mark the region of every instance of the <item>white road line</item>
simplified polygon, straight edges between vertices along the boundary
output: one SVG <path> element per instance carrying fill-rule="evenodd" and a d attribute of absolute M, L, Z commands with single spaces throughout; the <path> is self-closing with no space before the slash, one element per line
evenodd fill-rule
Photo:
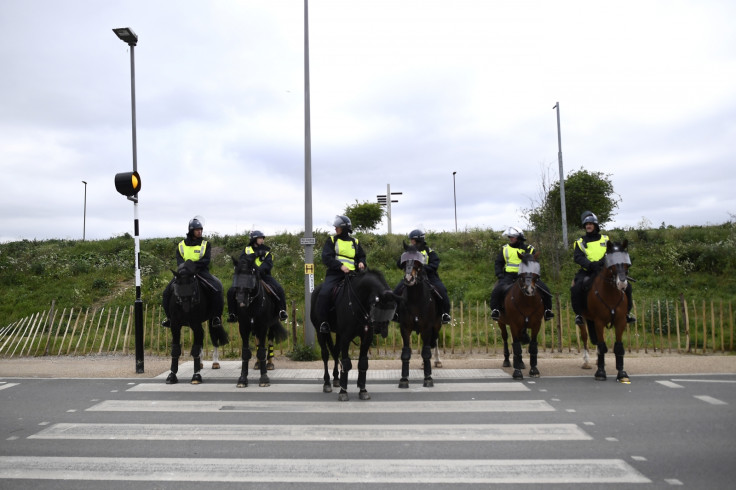
<path fill-rule="evenodd" d="M 66 423 L 57 423 L 28 438 L 31 439 L 78 440 L 142 440 L 153 441 L 164 440 L 185 441 L 189 440 L 210 441 L 313 441 L 402 441 L 571 441 L 592 440 L 591 436 L 574 424 L 481 424 L 433 425 L 242 425 L 141 424 Z"/>
<path fill-rule="evenodd" d="M 736 380 L 726 380 L 706 379 L 673 379 L 672 381 L 680 382 L 703 383 L 722 383 L 735 384 Z"/>
<path fill-rule="evenodd" d="M 19 383 L 6 383 L 0 385 L 0 390 L 8 388 L 19 385 Z"/>
<path fill-rule="evenodd" d="M 193 393 L 198 392 L 219 393 L 322 393 L 322 383 L 305 384 L 301 383 L 294 383 L 288 384 L 276 383 L 264 388 L 259 387 L 257 381 L 252 381 L 248 388 L 236 388 L 236 379 L 231 383 L 204 383 L 197 385 L 193 385 L 187 382 L 183 382 L 173 385 L 168 385 L 161 383 L 140 383 L 126 390 L 138 392 L 182 392 Z M 378 384 L 368 385 L 367 388 L 370 393 L 436 393 L 459 392 L 530 392 L 529 388 L 522 383 L 507 381 L 501 382 L 471 383 L 438 383 L 432 388 L 425 388 L 419 383 L 413 385 L 406 389 L 401 389 L 395 384 Z"/>
<path fill-rule="evenodd" d="M 591 485 L 602 483 L 650 483 L 652 482 L 621 459 L 477 460 L 421 460 L 391 459 L 369 460 L 361 459 L 341 460 L 339 465 L 327 464 L 323 459 L 290 459 L 286 460 L 203 458 L 190 459 L 174 458 L 100 458 L 8 456 L 0 458 L 0 479 L 20 479 L 121 481 L 253 482 L 366 483 L 499 484 L 535 484 L 552 483 L 561 484 L 580 483 Z"/>
<path fill-rule="evenodd" d="M 671 381 L 655 381 L 658 383 L 666 387 L 673 388 L 683 388 L 683 386 L 678 384 Z"/>
<path fill-rule="evenodd" d="M 728 403 L 713 397 L 705 395 L 694 395 L 695 398 L 710 404 L 715 405 L 727 405 Z"/>
<path fill-rule="evenodd" d="M 103 401 L 87 409 L 87 411 L 132 412 L 241 412 L 336 413 L 417 413 L 446 412 L 525 412 L 556 411 L 545 400 L 476 400 L 454 401 L 429 401 L 389 402 L 359 401 L 357 393 L 351 393 L 351 402 L 338 402 L 336 394 L 329 402 L 260 401 L 224 401 L 220 400 L 204 401 L 169 400 L 109 400 Z"/>

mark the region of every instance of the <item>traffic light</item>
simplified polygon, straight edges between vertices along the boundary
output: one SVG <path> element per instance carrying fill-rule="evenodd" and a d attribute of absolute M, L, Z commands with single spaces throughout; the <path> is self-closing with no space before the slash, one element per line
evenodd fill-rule
<path fill-rule="evenodd" d="M 137 171 L 129 172 L 117 173 L 115 176 L 115 186 L 117 191 L 124 196 L 131 197 L 136 195 L 140 191 L 141 185 L 141 180 Z"/>

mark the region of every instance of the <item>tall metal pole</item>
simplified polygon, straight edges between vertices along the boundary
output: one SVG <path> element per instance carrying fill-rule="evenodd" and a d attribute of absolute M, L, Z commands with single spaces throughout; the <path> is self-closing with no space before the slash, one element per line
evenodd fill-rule
<path fill-rule="evenodd" d="M 561 146 L 560 114 L 559 111 L 559 102 L 558 101 L 552 109 L 556 109 L 557 117 L 558 147 L 558 160 L 559 164 L 560 186 L 561 209 L 562 227 L 563 243 L 566 249 L 568 244 L 566 212 L 565 189 L 564 179 L 563 162 Z"/>
<path fill-rule="evenodd" d="M 457 234 L 457 212 L 456 197 L 456 193 L 455 176 L 457 172 L 453 170 L 453 187 L 454 201 L 455 221 L 455 231 Z"/>
<path fill-rule="evenodd" d="M 388 232 L 389 236 L 392 232 L 391 215 L 391 199 L 390 184 L 387 184 L 386 204 L 387 208 L 387 216 Z"/>
<path fill-rule="evenodd" d="M 305 344 L 311 346 L 315 345 L 315 332 L 310 318 L 311 312 L 311 295 L 314 289 L 314 249 L 315 240 L 313 236 L 312 207 L 311 151 L 310 101 L 309 50 L 308 7 L 308 0 L 304 0 L 304 72 L 305 94 L 305 232 L 303 242 L 305 249 L 305 279 L 304 334 Z"/>
<path fill-rule="evenodd" d="M 84 185 L 84 203 L 83 224 L 83 241 L 85 241 L 86 237 L 86 198 L 87 182 L 85 181 L 81 181 Z"/>

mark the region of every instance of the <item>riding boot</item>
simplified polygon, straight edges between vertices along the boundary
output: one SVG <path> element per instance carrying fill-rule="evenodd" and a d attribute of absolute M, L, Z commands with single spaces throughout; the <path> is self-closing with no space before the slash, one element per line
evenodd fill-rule
<path fill-rule="evenodd" d="M 165 328 L 169 328 L 171 327 L 171 323 L 169 318 L 166 318 L 161 322 L 161 326 Z"/>
<path fill-rule="evenodd" d="M 497 321 L 498 321 L 500 317 L 500 313 L 499 309 L 493 309 L 491 312 L 491 319 Z"/>
<path fill-rule="evenodd" d="M 578 326 L 584 326 L 585 324 L 585 322 L 582 316 L 583 315 L 576 315 L 575 320 L 575 324 Z"/>
<path fill-rule="evenodd" d="M 625 291 L 628 302 L 628 309 L 626 317 L 627 323 L 634 323 L 638 320 L 631 314 L 631 310 L 633 306 L 632 293 L 632 288 L 630 283 L 627 287 Z"/>
<path fill-rule="evenodd" d="M 443 313 L 442 316 L 442 324 L 449 324 L 451 321 L 451 317 L 450 317 L 449 313 Z"/>

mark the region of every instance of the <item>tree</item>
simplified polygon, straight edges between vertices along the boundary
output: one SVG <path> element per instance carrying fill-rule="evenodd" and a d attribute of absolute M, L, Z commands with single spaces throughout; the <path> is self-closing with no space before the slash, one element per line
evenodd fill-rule
<path fill-rule="evenodd" d="M 380 223 L 385 213 L 381 205 L 377 203 L 366 202 L 360 203 L 356 200 L 354 205 L 348 205 L 345 209 L 344 213 L 351 220 L 354 230 L 366 232 L 374 230 Z"/>
<path fill-rule="evenodd" d="M 601 227 L 611 221 L 620 200 L 614 190 L 609 174 L 605 174 L 601 172 L 590 172 L 582 168 L 569 174 L 565 180 L 565 206 L 568 225 L 574 227 L 580 224 L 580 218 L 582 213 L 587 210 L 592 211 L 597 217 Z M 536 229 L 546 229 L 552 219 L 558 227 L 560 222 L 561 201 L 560 196 L 560 184 L 558 180 L 547 189 L 540 205 L 529 211 L 529 222 Z"/>

